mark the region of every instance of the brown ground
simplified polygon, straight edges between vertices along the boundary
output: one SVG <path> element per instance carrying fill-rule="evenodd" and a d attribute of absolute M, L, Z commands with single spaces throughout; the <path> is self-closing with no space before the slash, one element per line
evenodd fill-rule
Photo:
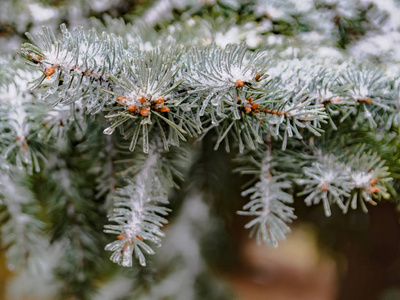
<path fill-rule="evenodd" d="M 241 254 L 243 261 L 243 267 L 240 271 L 230 274 L 224 274 L 223 276 L 237 293 L 240 300 L 266 300 L 270 299 L 277 300 L 332 300 L 336 298 L 337 291 L 336 268 L 334 261 L 327 256 L 319 253 L 312 235 L 306 228 L 297 228 L 294 232 L 290 234 L 288 240 L 280 243 L 278 249 L 273 249 L 257 245 L 254 240 L 243 241 L 242 245 L 245 245 Z"/>

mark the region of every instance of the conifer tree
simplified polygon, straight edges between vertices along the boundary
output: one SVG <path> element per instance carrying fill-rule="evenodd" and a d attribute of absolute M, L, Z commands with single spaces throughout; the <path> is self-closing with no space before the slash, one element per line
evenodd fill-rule
<path fill-rule="evenodd" d="M 297 214 L 291 203 L 300 201 L 321 207 L 320 212 L 328 217 L 353 210 L 368 212 L 368 205 L 398 201 L 400 108 L 399 5 L 395 0 L 341 0 L 254 0 L 240 1 L 156 0 L 139 6 L 127 1 L 125 20 L 102 13 L 117 14 L 124 1 L 102 6 L 98 1 L 74 2 L 45 7 L 37 1 L 19 0 L 0 4 L 4 38 L 10 46 L 21 44 L 15 53 L 1 46 L 0 75 L 0 209 L 1 240 L 10 267 L 40 271 L 40 265 L 46 265 L 47 282 L 58 282 L 50 293 L 87 300 L 126 279 L 129 287 L 107 299 L 162 299 L 222 299 L 230 294 L 221 283 L 207 278 L 210 271 L 202 251 L 204 237 L 212 231 L 223 236 L 217 196 L 235 190 L 230 180 L 243 176 L 248 181 L 242 189 L 242 202 L 237 212 L 249 221 L 245 226 L 259 243 L 275 247 L 286 237 Z M 19 15 L 28 3 L 30 15 L 23 20 Z M 184 290 L 172 284 L 175 280 L 185 280 Z M 187 248 L 176 247 L 179 239 L 185 240 Z M 178 269 L 179 264 L 191 264 L 191 269 Z M 81 22 L 72 11 L 77 10 L 82 16 Z"/>

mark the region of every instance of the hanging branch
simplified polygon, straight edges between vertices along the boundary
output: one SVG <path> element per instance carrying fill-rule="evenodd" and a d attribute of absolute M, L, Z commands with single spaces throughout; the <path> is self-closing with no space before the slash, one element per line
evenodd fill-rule
<path fill-rule="evenodd" d="M 330 206 L 336 203 L 345 214 L 349 207 L 356 210 L 358 202 L 365 213 L 368 211 L 365 202 L 376 206 L 374 199 L 391 197 L 387 192 L 386 185 L 393 179 L 389 177 L 388 167 L 383 165 L 386 163 L 375 153 L 364 151 L 364 145 L 358 149 L 356 153 L 350 155 L 341 161 L 332 154 L 325 154 L 317 156 L 319 160 L 312 163 L 311 167 L 303 167 L 305 179 L 299 179 L 297 182 L 302 185 L 306 185 L 304 190 L 297 195 L 308 195 L 305 200 L 307 205 L 318 204 L 322 201 L 326 216 L 331 216 L 331 211 Z M 322 153 L 321 149 L 316 151 Z"/>
<path fill-rule="evenodd" d="M 286 233 L 290 232 L 290 227 L 285 223 L 289 223 L 296 218 L 293 212 L 294 209 L 286 205 L 286 203 L 292 203 L 293 199 L 291 195 L 285 191 L 291 188 L 291 182 L 285 180 L 285 175 L 280 175 L 276 176 L 271 173 L 275 164 L 272 159 L 271 149 L 267 148 L 264 158 L 259 166 L 260 168 L 257 175 L 259 181 L 252 187 L 242 192 L 242 196 L 250 195 L 250 200 L 247 204 L 243 206 L 243 211 L 237 211 L 239 215 L 255 216 L 254 219 L 246 224 L 244 228 L 252 228 L 250 236 L 256 235 L 257 241 L 260 245 L 263 241 L 267 246 L 278 247 L 278 240 L 284 240 Z M 239 169 L 242 174 L 254 173 L 252 166 Z M 250 161 L 255 161 L 250 158 Z"/>
<path fill-rule="evenodd" d="M 176 174 L 176 170 L 168 159 L 164 154 L 159 140 L 151 145 L 148 155 L 144 156 L 142 160 L 136 161 L 137 174 L 130 180 L 126 180 L 127 184 L 122 188 L 117 189 L 116 195 L 114 198 L 114 208 L 113 212 L 109 217 L 109 221 L 117 223 L 117 225 L 105 225 L 107 233 L 117 234 L 117 240 L 107 245 L 105 249 L 114 253 L 111 256 L 111 260 L 123 266 L 132 266 L 132 258 L 133 252 L 138 259 L 141 265 L 145 267 L 146 263 L 143 251 L 148 254 L 154 254 L 153 250 L 147 243 L 151 243 L 159 247 L 161 244 L 161 239 L 164 235 L 160 228 L 168 221 L 165 218 L 169 211 L 164 205 L 168 204 L 166 189 L 171 182 L 170 178 Z"/>

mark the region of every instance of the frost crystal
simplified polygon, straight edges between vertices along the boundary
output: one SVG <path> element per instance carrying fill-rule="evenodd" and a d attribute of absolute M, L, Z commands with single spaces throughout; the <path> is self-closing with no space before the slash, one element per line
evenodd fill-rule
<path fill-rule="evenodd" d="M 241 193 L 243 197 L 251 194 L 249 203 L 243 206 L 243 211 L 238 211 L 238 214 L 243 215 L 254 216 L 256 218 L 246 224 L 244 228 L 252 228 L 250 236 L 256 235 L 258 244 L 262 242 L 270 246 L 277 247 L 278 243 L 277 240 L 285 240 L 285 233 L 290 232 L 290 228 L 285 223 L 291 222 L 296 218 L 293 212 L 294 209 L 284 204 L 293 202 L 292 196 L 283 190 L 289 189 L 291 186 L 290 182 L 284 180 L 284 176 L 272 176 L 269 169 L 271 165 L 271 157 L 267 155 L 262 164 L 262 168 L 258 182 L 252 187 Z"/>

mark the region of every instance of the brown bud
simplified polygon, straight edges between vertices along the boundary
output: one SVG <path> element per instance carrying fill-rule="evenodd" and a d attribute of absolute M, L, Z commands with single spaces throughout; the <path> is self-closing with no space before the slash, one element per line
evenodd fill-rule
<path fill-rule="evenodd" d="M 255 80 L 258 81 L 259 81 L 262 76 L 261 74 L 257 74 L 255 77 Z"/>
<path fill-rule="evenodd" d="M 117 101 L 121 101 L 125 98 L 121 96 L 120 96 L 118 98 L 117 96 Z"/>
<path fill-rule="evenodd" d="M 251 107 L 247 106 L 246 108 L 245 106 L 245 111 L 247 112 L 251 112 L 252 108 L 251 110 Z"/>
<path fill-rule="evenodd" d="M 374 178 L 370 180 L 371 187 L 372 186 L 373 186 L 377 183 L 378 179 L 376 178 Z"/>
<path fill-rule="evenodd" d="M 368 98 L 368 99 L 365 100 L 365 103 L 370 104 L 372 104 L 372 100 Z"/>
<path fill-rule="evenodd" d="M 128 110 L 131 112 L 135 112 L 137 110 L 136 106 L 132 105 L 130 105 L 129 107 L 128 105 Z"/>
<path fill-rule="evenodd" d="M 147 108 L 144 108 L 140 109 L 140 114 L 143 116 L 148 116 L 149 114 L 149 109 Z"/>
<path fill-rule="evenodd" d="M 140 95 L 139 94 L 138 99 L 140 103 L 144 103 L 146 101 L 146 97 L 144 95 Z"/>
<path fill-rule="evenodd" d="M 162 112 L 167 112 L 171 110 L 167 107 L 167 106 L 163 106 L 160 110 Z"/>
<path fill-rule="evenodd" d="M 158 97 L 160 98 L 157 98 L 156 104 L 160 104 L 164 102 L 164 98 L 162 97 Z"/>
<path fill-rule="evenodd" d="M 137 235 L 136 238 L 137 238 L 142 241 L 143 241 L 143 238 L 142 237 Z"/>
<path fill-rule="evenodd" d="M 55 71 L 56 67 L 53 66 L 44 70 L 44 75 L 48 77 L 46 78 L 49 79 L 51 75 L 53 75 Z"/>
<path fill-rule="evenodd" d="M 253 109 L 257 109 L 259 106 L 260 105 L 256 103 L 252 103 L 251 108 Z"/>
<path fill-rule="evenodd" d="M 124 237 L 123 235 L 119 235 L 118 234 L 117 239 L 121 240 L 125 238 Z"/>
<path fill-rule="evenodd" d="M 242 80 L 238 79 L 237 81 L 236 79 L 235 86 L 238 87 L 243 87 L 244 86 L 244 82 Z"/>
<path fill-rule="evenodd" d="M 28 55 L 28 58 L 33 61 L 37 61 L 35 62 L 42 60 L 42 56 L 41 58 L 40 56 L 35 54 L 36 53 L 30 53 L 32 54 Z"/>
<path fill-rule="evenodd" d="M 320 185 L 319 189 L 321 190 L 319 191 L 323 191 L 323 192 L 328 190 L 329 188 L 327 184 L 326 183 L 322 183 L 324 184 Z"/>
<path fill-rule="evenodd" d="M 376 186 L 375 185 L 374 187 L 370 188 L 370 191 L 369 189 L 370 193 L 375 193 L 380 191 L 380 188 Z"/>

